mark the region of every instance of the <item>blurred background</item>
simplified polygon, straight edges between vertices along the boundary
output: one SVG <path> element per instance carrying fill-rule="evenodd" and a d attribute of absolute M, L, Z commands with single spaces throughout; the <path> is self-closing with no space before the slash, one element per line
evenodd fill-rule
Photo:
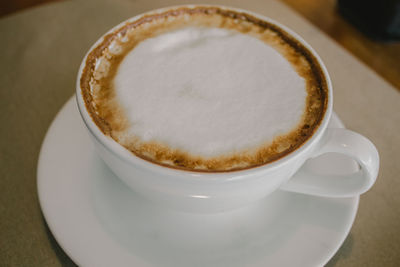
<path fill-rule="evenodd" d="M 400 91 L 400 0 L 292 0 L 280 0 L 299 13 L 360 60 L 366 64 Z M 0 9 L 0 17 L 10 16 L 14 13 L 19 12 L 25 9 L 62 0 L 3 0 Z"/>

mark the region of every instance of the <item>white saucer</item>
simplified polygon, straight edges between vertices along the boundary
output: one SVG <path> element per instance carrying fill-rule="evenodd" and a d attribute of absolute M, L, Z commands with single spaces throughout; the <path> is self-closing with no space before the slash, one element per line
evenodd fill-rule
<path fill-rule="evenodd" d="M 357 211 L 359 198 L 335 199 L 314 197 L 298 194 L 278 191 L 253 206 L 227 213 L 206 215 L 180 213 L 159 208 L 133 194 L 118 178 L 113 175 L 93 151 L 91 142 L 78 112 L 74 99 L 70 99 L 58 114 L 48 131 L 41 150 L 38 166 L 38 190 L 41 208 L 51 231 L 60 245 L 76 264 L 83 266 L 281 266 L 322 266 L 333 256 L 349 233 Z M 352 171 L 358 167 L 336 154 L 324 155 L 325 161 L 317 159 L 307 163 L 308 168 L 328 170 Z M 343 126 L 335 114 L 330 124 L 335 127 Z"/>

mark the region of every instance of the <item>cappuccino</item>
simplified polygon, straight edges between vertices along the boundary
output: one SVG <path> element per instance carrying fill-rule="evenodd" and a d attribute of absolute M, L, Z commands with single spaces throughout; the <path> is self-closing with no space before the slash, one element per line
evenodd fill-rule
<path fill-rule="evenodd" d="M 326 80 L 316 58 L 299 42 L 277 26 L 245 13 L 213 7 L 182 7 L 143 16 L 112 31 L 89 53 L 80 81 L 81 91 L 87 108 L 93 120 L 103 133 L 107 135 L 139 157 L 164 166 L 195 171 L 230 171 L 251 168 L 272 162 L 294 151 L 310 138 L 318 127 L 326 111 L 328 92 Z"/>

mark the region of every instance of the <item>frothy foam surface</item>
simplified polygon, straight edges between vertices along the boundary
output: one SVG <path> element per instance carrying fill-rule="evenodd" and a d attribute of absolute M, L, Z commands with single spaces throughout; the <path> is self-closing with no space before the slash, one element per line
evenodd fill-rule
<path fill-rule="evenodd" d="M 149 14 L 124 24 L 109 34 L 88 54 L 80 81 L 83 96 L 87 110 L 101 131 L 141 158 L 166 166 L 198 171 L 230 171 L 258 166 L 279 159 L 301 146 L 317 130 L 326 110 L 328 90 L 324 76 L 315 57 L 299 42 L 275 25 L 246 14 L 214 7 L 184 7 Z"/>
<path fill-rule="evenodd" d="M 196 156 L 218 156 L 255 148 L 272 141 L 275 137 L 289 132 L 299 124 L 305 105 L 306 92 L 304 80 L 281 54 L 257 38 L 222 28 L 188 27 L 147 39 L 138 44 L 122 61 L 115 77 L 114 84 L 118 100 L 124 108 L 130 123 L 126 138 L 133 135 L 145 142 L 158 141 L 172 148 L 177 148 Z"/>

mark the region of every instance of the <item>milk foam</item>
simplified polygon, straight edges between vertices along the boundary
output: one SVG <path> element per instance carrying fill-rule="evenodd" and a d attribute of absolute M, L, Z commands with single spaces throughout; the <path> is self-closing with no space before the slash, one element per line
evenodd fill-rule
<path fill-rule="evenodd" d="M 257 38 L 226 29 L 214 28 L 190 27 L 163 34 L 143 41 L 127 54 L 121 63 L 114 79 L 115 90 L 117 98 L 123 106 L 131 124 L 127 132 L 127 139 L 131 135 L 138 137 L 143 141 L 155 141 L 163 143 L 173 149 L 179 149 L 194 155 L 209 157 L 238 152 L 248 149 L 252 149 L 271 141 L 276 137 L 289 132 L 298 125 L 304 112 L 307 93 L 305 81 L 279 52 Z"/>

